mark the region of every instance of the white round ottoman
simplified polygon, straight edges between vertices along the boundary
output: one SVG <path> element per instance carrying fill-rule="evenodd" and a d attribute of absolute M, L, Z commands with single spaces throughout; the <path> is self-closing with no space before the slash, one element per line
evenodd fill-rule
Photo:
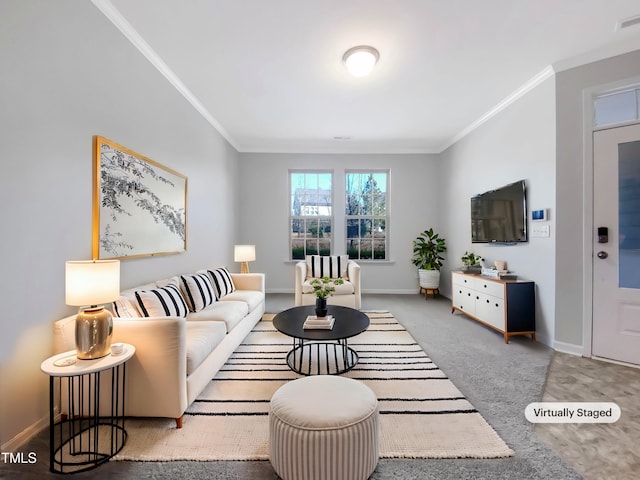
<path fill-rule="evenodd" d="M 365 480 L 373 473 L 379 460 L 378 441 L 378 401 L 372 390 L 361 382 L 343 377 L 327 375 L 319 375 L 301 378 L 287 383 L 277 390 L 271 399 L 269 417 L 270 445 L 270 461 L 277 474 L 284 480 Z"/>

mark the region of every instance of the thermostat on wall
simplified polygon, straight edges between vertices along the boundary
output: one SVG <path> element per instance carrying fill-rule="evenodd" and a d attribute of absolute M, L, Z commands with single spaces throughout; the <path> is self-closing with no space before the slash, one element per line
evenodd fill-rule
<path fill-rule="evenodd" d="M 532 213 L 532 220 L 535 221 L 544 221 L 548 220 L 548 214 L 546 209 L 541 209 L 539 210 L 533 210 Z"/>

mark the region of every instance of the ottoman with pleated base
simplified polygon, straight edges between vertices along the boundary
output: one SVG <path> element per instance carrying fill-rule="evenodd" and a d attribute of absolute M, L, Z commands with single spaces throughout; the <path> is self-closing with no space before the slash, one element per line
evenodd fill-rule
<path fill-rule="evenodd" d="M 373 473 L 379 460 L 378 405 L 377 398 L 371 389 L 359 381 L 343 377 L 327 375 L 319 375 L 301 378 L 287 383 L 278 389 L 271 399 L 269 415 L 270 449 L 270 461 L 277 474 L 284 480 L 365 480 Z"/>

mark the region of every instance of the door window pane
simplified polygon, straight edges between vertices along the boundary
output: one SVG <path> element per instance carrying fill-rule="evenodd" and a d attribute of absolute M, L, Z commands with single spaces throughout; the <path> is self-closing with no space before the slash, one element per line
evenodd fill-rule
<path fill-rule="evenodd" d="M 619 233 L 619 287 L 640 289 L 640 141 L 619 144 L 619 148 Z"/>
<path fill-rule="evenodd" d="M 594 107 L 595 111 L 595 125 L 600 126 L 626 122 L 634 120 L 638 118 L 638 114 L 637 110 L 638 102 L 636 98 L 637 90 L 631 90 L 622 92 L 611 94 L 596 98 Z"/>

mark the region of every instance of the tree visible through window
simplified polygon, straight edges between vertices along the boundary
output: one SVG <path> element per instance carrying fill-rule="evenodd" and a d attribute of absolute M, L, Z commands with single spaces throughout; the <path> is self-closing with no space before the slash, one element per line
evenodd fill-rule
<path fill-rule="evenodd" d="M 332 221 L 333 217 L 332 200 L 332 172 L 312 172 L 290 171 L 290 255 L 292 260 L 304 259 L 306 255 L 318 254 L 323 255 L 330 255 L 332 243 Z"/>
<path fill-rule="evenodd" d="M 347 172 L 345 180 L 346 188 L 346 200 L 345 204 L 347 253 L 351 259 L 361 259 L 382 260 L 387 259 L 388 239 L 388 210 L 387 206 L 388 196 L 388 171 L 360 172 Z"/>

